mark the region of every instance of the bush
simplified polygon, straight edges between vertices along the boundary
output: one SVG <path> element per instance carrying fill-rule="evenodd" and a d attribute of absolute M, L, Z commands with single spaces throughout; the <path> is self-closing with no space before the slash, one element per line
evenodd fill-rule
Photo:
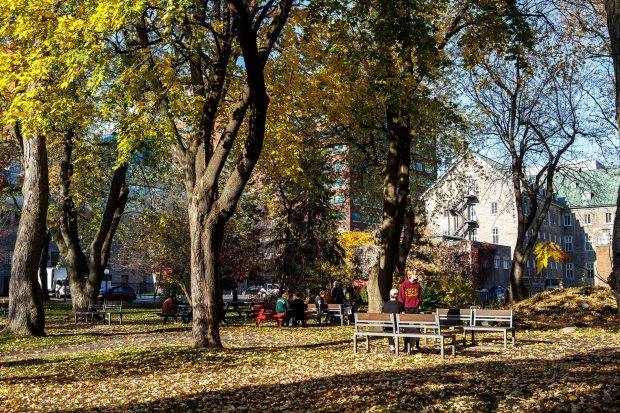
<path fill-rule="evenodd" d="M 470 281 L 460 276 L 455 277 L 442 277 L 441 279 L 429 282 L 426 286 L 423 286 L 423 303 L 422 310 L 427 311 L 433 311 L 437 308 L 465 308 L 468 306 L 479 304 L 478 295 Z"/>

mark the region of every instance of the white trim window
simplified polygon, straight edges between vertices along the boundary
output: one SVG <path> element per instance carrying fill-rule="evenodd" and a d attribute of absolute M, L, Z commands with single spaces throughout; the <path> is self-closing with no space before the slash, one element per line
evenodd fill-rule
<path fill-rule="evenodd" d="M 594 278 L 594 264 L 591 262 L 587 262 L 585 265 L 586 273 L 586 277 L 589 279 Z"/>
<path fill-rule="evenodd" d="M 605 214 L 605 223 L 609 224 L 613 222 L 612 219 L 612 213 L 608 213 L 610 212 L 606 213 Z"/>
<path fill-rule="evenodd" d="M 565 266 L 565 275 L 567 279 L 574 279 L 573 263 L 566 263 Z"/>
<path fill-rule="evenodd" d="M 584 225 L 591 225 L 591 214 L 589 213 L 585 214 L 584 215 L 584 220 L 583 218 Z"/>
<path fill-rule="evenodd" d="M 564 248 L 566 252 L 571 252 L 573 248 L 573 240 L 572 236 L 565 236 L 564 239 Z"/>
<path fill-rule="evenodd" d="M 563 217 L 563 226 L 572 226 L 572 219 L 571 214 L 564 214 Z"/>
<path fill-rule="evenodd" d="M 510 269 L 510 262 L 511 262 L 510 258 L 506 257 L 504 257 L 503 262 L 503 268 L 506 270 Z"/>
<path fill-rule="evenodd" d="M 498 203 L 496 202 L 492 202 L 491 205 L 491 215 L 497 215 L 498 213 Z"/>
<path fill-rule="evenodd" d="M 585 234 L 587 235 L 584 236 L 584 250 L 587 251 L 593 251 L 592 242 L 592 235 Z"/>
<path fill-rule="evenodd" d="M 501 258 L 497 256 L 494 259 L 494 267 L 495 269 L 499 269 L 500 268 L 500 264 Z"/>
<path fill-rule="evenodd" d="M 495 244 L 499 244 L 499 230 L 497 227 L 493 227 L 495 228 L 492 228 L 492 243 Z"/>

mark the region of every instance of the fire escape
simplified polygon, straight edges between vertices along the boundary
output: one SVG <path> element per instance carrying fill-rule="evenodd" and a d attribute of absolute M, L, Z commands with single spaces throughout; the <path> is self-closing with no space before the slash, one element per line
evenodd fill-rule
<path fill-rule="evenodd" d="M 460 202 L 456 204 L 449 210 L 450 214 L 450 219 L 448 229 L 450 235 L 463 238 L 473 239 L 474 230 L 476 230 L 479 226 L 478 219 L 475 210 L 475 205 L 479 202 L 478 198 L 475 194 L 471 193 L 463 197 Z"/>

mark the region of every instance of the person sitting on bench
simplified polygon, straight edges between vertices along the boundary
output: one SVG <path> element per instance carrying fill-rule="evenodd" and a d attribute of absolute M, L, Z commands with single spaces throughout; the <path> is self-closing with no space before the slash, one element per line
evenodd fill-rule
<path fill-rule="evenodd" d="M 404 312 L 404 307 L 402 303 L 397 300 L 399 295 L 399 290 L 393 288 L 390 291 L 390 300 L 385 303 L 382 309 L 382 313 L 395 314 L 399 314 Z M 395 343 L 393 337 L 388 337 L 388 339 L 390 350 L 393 354 L 395 351 Z M 387 332 L 389 332 L 389 329 L 385 328 L 383 329 Z"/>
<path fill-rule="evenodd" d="M 168 317 L 173 317 L 175 323 L 177 323 L 177 303 L 175 294 L 170 294 L 167 298 L 163 303 L 162 308 L 162 315 L 164 319 L 163 323 L 166 324 Z"/>

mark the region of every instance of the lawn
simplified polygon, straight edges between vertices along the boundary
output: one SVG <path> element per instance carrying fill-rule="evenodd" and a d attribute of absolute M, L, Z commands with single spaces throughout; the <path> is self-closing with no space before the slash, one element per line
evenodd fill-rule
<path fill-rule="evenodd" d="M 397 357 L 388 353 L 387 341 L 374 341 L 371 354 L 352 354 L 351 327 L 311 325 L 306 328 L 280 328 L 270 325 L 258 328 L 240 318 L 232 318 L 230 325 L 222 328 L 223 351 L 201 351 L 188 348 L 190 327 L 180 324 L 162 325 L 153 308 L 133 308 L 128 310 L 124 325 L 76 325 L 65 317 L 70 308 L 56 302 L 48 307 L 47 338 L 0 337 L 0 411 L 49 412 L 224 411 L 572 411 L 620 410 L 620 333 L 616 324 L 578 327 L 571 335 L 554 329 L 518 330 L 517 347 L 504 352 L 499 349 L 500 339 L 484 342 L 482 347 L 460 348 L 456 357 L 439 358 L 438 349 L 424 347 L 421 353 Z"/>

